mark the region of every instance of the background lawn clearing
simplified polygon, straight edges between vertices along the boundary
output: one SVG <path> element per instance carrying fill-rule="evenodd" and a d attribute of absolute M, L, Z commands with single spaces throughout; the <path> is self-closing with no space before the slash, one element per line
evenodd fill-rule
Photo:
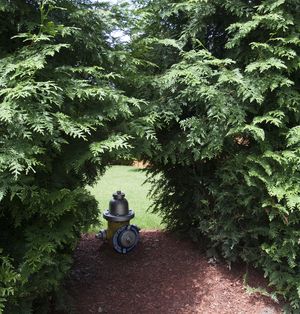
<path fill-rule="evenodd" d="M 129 207 L 135 211 L 135 218 L 131 222 L 143 229 L 162 229 L 163 227 L 159 216 L 146 210 L 151 205 L 151 201 L 147 196 L 151 187 L 150 184 L 144 183 L 146 179 L 146 175 L 143 170 L 130 166 L 113 166 L 108 169 L 103 177 L 101 177 L 97 184 L 88 188 L 95 197 L 99 203 L 101 220 L 102 226 L 93 226 L 90 231 L 93 232 L 98 232 L 100 228 L 106 228 L 106 222 L 102 217 L 103 212 L 108 208 L 108 205 L 113 193 L 118 190 L 124 192 L 129 203 Z"/>

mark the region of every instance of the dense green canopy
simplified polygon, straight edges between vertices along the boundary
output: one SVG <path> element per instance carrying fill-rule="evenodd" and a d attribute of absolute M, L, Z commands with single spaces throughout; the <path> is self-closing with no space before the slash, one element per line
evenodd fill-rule
<path fill-rule="evenodd" d="M 132 44 L 136 55 L 144 58 L 157 66 L 141 68 L 141 73 L 146 76 L 145 85 L 137 91 L 140 97 L 145 97 L 153 106 L 149 115 L 155 118 L 153 137 L 157 139 L 154 152 L 142 156 L 153 165 L 149 172 L 162 174 L 152 180 L 154 188 L 155 210 L 162 213 L 165 221 L 171 230 L 181 231 L 196 241 L 206 240 L 210 254 L 224 257 L 229 261 L 241 259 L 263 269 L 275 291 L 286 298 L 294 308 L 299 308 L 300 256 L 299 242 L 300 236 L 300 172 L 300 125 L 299 65 L 300 61 L 300 2 L 291 0 L 265 1 L 216 0 L 212 1 L 144 1 L 142 12 L 145 18 L 141 23 L 145 31 L 135 37 Z"/>
<path fill-rule="evenodd" d="M 129 136 L 125 133 L 123 124 L 132 114 L 132 110 L 139 106 L 139 101 L 128 97 L 117 87 L 125 70 L 119 66 L 126 53 L 110 35 L 117 25 L 118 10 L 112 10 L 106 3 L 89 5 L 89 1 L 50 1 L 2 1 L 0 27 L 1 45 L 0 76 L 0 201 L 0 252 L 0 305 L 7 300 L 6 313 L 28 313 L 33 308 L 40 313 L 53 302 L 48 293 L 58 289 L 71 263 L 71 254 L 81 233 L 97 220 L 98 215 L 97 202 L 84 188 L 85 184 L 92 184 L 110 161 L 127 152 Z"/>
<path fill-rule="evenodd" d="M 28 313 L 31 309 L 41 313 L 58 302 L 55 296 L 71 264 L 71 254 L 81 233 L 97 220 L 98 212 L 96 201 L 84 188 L 86 184 L 92 184 L 111 162 L 121 158 L 143 159 L 152 164 L 149 173 L 153 187 L 154 209 L 162 214 L 169 229 L 182 232 L 195 241 L 206 241 L 209 254 L 231 261 L 242 260 L 263 270 L 274 290 L 272 297 L 283 296 L 296 311 L 300 306 L 300 251 L 299 247 L 300 231 L 300 83 L 299 79 L 300 51 L 300 4 L 298 0 L 177 0 L 135 0 L 133 5 L 120 4 L 116 6 L 95 1 L 39 0 L 1 0 L 0 7 L 0 229 L 0 312 L 6 307 L 5 313 Z M 128 42 L 113 36 L 114 32 L 131 35 Z"/>

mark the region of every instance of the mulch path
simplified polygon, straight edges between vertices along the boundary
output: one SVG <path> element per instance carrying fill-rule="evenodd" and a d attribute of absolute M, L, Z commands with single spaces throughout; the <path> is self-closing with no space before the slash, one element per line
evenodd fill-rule
<path fill-rule="evenodd" d="M 205 254 L 189 241 L 181 240 L 166 232 L 158 231 L 143 231 L 141 235 L 141 240 L 137 248 L 129 254 L 123 255 L 114 252 L 112 248 L 96 239 L 91 235 L 84 235 L 75 253 L 75 261 L 68 284 L 68 289 L 75 303 L 76 313 L 83 314 L 97 313 L 120 314 L 134 313 L 141 314 L 175 314 L 179 313 L 232 314 L 272 314 L 281 313 L 280 306 L 268 298 L 258 294 L 248 294 L 243 285 L 244 265 L 236 265 L 230 271 L 224 263 L 210 263 Z M 260 274 L 251 269 L 249 276 L 249 282 L 254 286 L 262 286 L 267 285 Z"/>

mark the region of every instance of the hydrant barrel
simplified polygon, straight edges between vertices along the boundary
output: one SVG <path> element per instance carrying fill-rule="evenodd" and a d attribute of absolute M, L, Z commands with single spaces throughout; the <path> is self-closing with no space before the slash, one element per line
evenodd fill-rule
<path fill-rule="evenodd" d="M 125 194 L 120 191 L 117 191 L 117 192 L 113 194 L 113 197 L 109 204 L 109 211 L 111 215 L 117 216 L 121 216 L 128 215 L 129 211 L 129 207 L 128 202 L 125 197 Z"/>

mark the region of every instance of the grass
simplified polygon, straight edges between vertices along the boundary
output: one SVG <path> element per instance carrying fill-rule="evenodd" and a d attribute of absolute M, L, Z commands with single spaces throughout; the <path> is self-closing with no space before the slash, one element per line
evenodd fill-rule
<path fill-rule="evenodd" d="M 100 178 L 99 182 L 92 187 L 88 188 L 98 201 L 101 213 L 101 219 L 102 227 L 106 226 L 105 220 L 102 218 L 102 214 L 108 207 L 109 200 L 112 198 L 112 195 L 115 191 L 120 190 L 126 194 L 126 198 L 129 203 L 129 207 L 135 211 L 135 218 L 130 222 L 137 225 L 143 229 L 162 229 L 163 227 L 159 216 L 148 211 L 147 210 L 151 203 L 151 200 L 146 196 L 151 188 L 150 184 L 143 184 L 146 179 L 146 175 L 142 170 L 129 166 L 113 166 L 107 170 L 104 176 Z M 93 226 L 90 232 L 99 231 L 100 226 Z"/>

